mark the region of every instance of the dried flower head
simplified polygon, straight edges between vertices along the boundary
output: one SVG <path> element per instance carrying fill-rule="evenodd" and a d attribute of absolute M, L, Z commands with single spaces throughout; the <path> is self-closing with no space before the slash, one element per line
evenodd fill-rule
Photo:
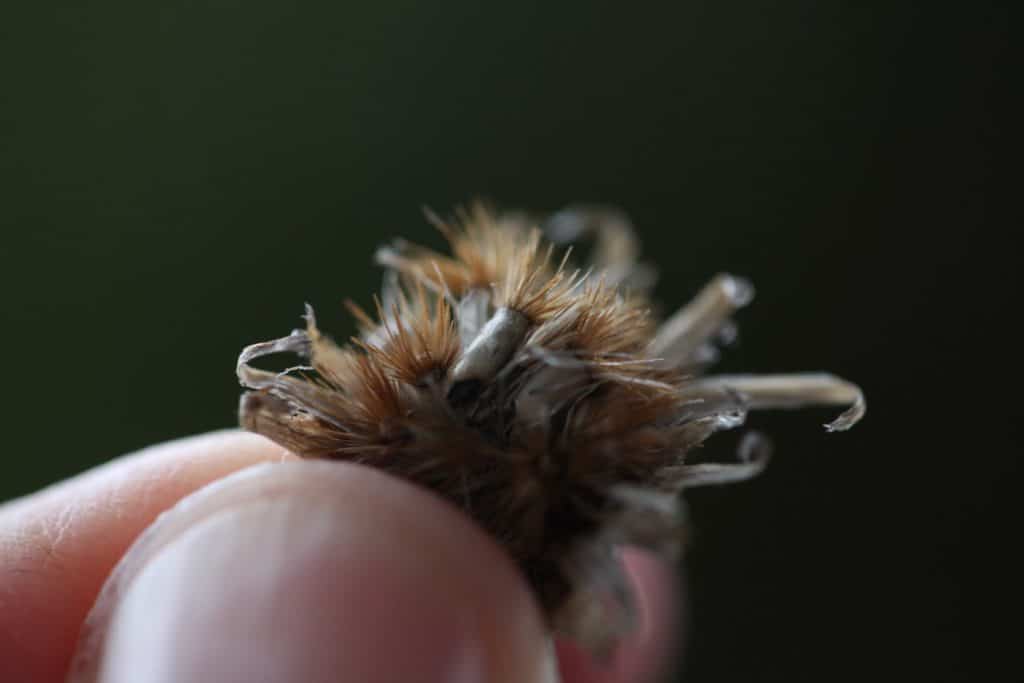
<path fill-rule="evenodd" d="M 600 653 L 631 627 L 631 600 L 613 549 L 628 543 L 666 554 L 676 553 L 681 537 L 680 490 L 693 486 L 742 480 L 757 474 L 767 462 L 767 442 L 750 433 L 741 442 L 738 463 L 694 463 L 692 451 L 714 433 L 742 426 L 748 410 L 821 404 L 849 406 L 827 429 L 847 430 L 865 414 L 864 398 L 857 386 L 828 374 L 700 376 L 717 355 L 714 343 L 731 328 L 730 317 L 753 298 L 749 282 L 719 274 L 688 304 L 659 325 L 650 312 L 648 296 L 653 269 L 637 261 L 638 248 L 630 222 L 618 211 L 586 207 L 566 209 L 543 222 L 549 237 L 556 242 L 593 238 L 592 268 L 574 271 L 524 216 L 494 214 L 478 204 L 449 223 L 427 214 L 451 243 L 451 257 L 401 241 L 377 251 L 377 261 L 389 269 L 374 317 L 350 303 L 361 330 L 348 346 L 340 347 L 319 332 L 312 309 L 306 306 L 306 327 L 283 338 L 245 348 L 236 370 L 248 392 L 241 399 L 240 423 L 302 456 L 348 460 L 375 466 L 431 489 L 464 510 L 505 547 L 529 581 L 554 628 Z M 277 351 L 298 354 L 307 364 L 277 374 L 250 366 L 251 360 Z"/>

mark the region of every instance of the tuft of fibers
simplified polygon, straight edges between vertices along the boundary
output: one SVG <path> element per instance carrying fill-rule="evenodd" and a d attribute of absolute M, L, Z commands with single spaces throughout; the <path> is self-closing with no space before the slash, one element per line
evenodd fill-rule
<path fill-rule="evenodd" d="M 654 280 L 652 266 L 638 261 L 639 248 L 631 224 L 619 210 L 573 206 L 535 224 L 521 214 L 498 215 L 478 203 L 447 222 L 427 213 L 451 245 L 450 256 L 398 240 L 375 255 L 388 272 L 373 314 L 348 303 L 361 331 L 343 347 L 320 332 L 312 308 L 306 306 L 305 329 L 243 349 L 237 364 L 238 380 L 249 390 L 241 399 L 240 424 L 303 457 L 344 460 L 371 465 L 430 489 L 462 509 L 506 549 L 530 583 L 555 632 L 570 637 L 597 654 L 607 653 L 634 625 L 632 599 L 614 549 L 627 543 L 671 556 L 678 552 L 684 534 L 680 492 L 687 487 L 744 480 L 759 473 L 768 461 L 768 441 L 750 432 L 741 441 L 737 460 L 728 463 L 694 462 L 694 449 L 717 432 L 741 427 L 749 410 L 824 405 L 847 407 L 826 429 L 847 430 L 863 416 L 866 404 L 859 387 L 827 373 L 707 376 L 702 373 L 718 356 L 717 344 L 735 333 L 731 316 L 752 299 L 753 288 L 745 279 L 718 274 L 687 304 L 660 323 L 652 313 L 649 292 Z M 253 359 L 280 352 L 296 354 L 305 364 L 278 374 L 251 366 Z M 557 258 L 554 243 L 591 240 L 591 264 L 585 271 L 572 267 L 567 249 Z"/>

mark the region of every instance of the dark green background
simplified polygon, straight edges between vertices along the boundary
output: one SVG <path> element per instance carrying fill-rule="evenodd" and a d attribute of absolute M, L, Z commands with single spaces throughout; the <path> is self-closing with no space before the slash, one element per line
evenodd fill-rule
<path fill-rule="evenodd" d="M 849 434 L 826 436 L 819 426 L 831 413 L 758 416 L 752 424 L 773 434 L 779 455 L 763 478 L 739 486 L 693 493 L 687 681 L 968 680 L 999 669 L 1014 630 L 998 628 L 1005 547 L 1020 539 L 1005 529 L 1015 462 L 1009 424 L 990 389 L 1002 368 L 996 308 L 1016 277 L 981 255 L 1000 219 L 990 197 L 1003 128 L 996 101 L 1008 82 L 1006 15 L 978 4 L 965 11 L 929 3 L 820 1 L 640 3 L 364 3 L 243 1 L 38 3 L 0 10 L 0 272 L 4 434 L 0 500 L 25 493 L 148 443 L 232 425 L 238 392 L 232 366 L 242 345 L 288 332 L 308 300 L 318 308 L 322 326 L 343 338 L 353 327 L 339 304 L 346 296 L 367 304 L 380 276 L 370 259 L 374 246 L 396 235 L 440 245 L 419 215 L 422 203 L 442 210 L 479 195 L 506 207 L 551 210 L 578 199 L 618 204 L 631 213 L 662 276 L 658 298 L 674 307 L 720 269 L 751 276 L 759 288 L 755 305 L 740 317 L 742 338 L 722 366 L 729 371 L 829 369 L 863 384 L 871 407 L 867 421 Z"/>

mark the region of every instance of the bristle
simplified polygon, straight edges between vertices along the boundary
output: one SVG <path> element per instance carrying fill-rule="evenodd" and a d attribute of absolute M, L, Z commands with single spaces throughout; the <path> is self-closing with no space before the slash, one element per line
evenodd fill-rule
<path fill-rule="evenodd" d="M 355 302 L 350 299 L 345 299 L 343 303 L 346 308 L 356 321 L 362 331 L 366 332 L 375 328 L 377 324 L 367 312 Z"/>
<path fill-rule="evenodd" d="M 534 273 L 536 244 L 532 247 L 530 233 L 519 226 L 503 226 L 481 203 L 474 203 L 469 210 L 459 210 L 455 225 L 435 217 L 431 222 L 439 229 L 449 242 L 454 257 L 447 256 L 426 248 L 401 243 L 395 248 L 379 250 L 377 256 L 378 262 L 424 284 L 434 292 L 446 287 L 452 294 L 460 297 L 475 289 L 488 289 L 504 285 L 513 271 L 522 273 L 528 277 L 537 277 Z M 529 257 L 524 257 L 524 253 L 530 251 Z"/>
<path fill-rule="evenodd" d="M 408 384 L 419 385 L 444 378 L 459 353 L 459 342 L 450 307 L 443 298 L 428 300 L 426 291 L 422 284 L 417 284 L 414 298 L 411 302 L 404 294 L 400 294 L 399 301 L 386 313 L 378 301 L 379 324 L 382 331 L 380 343 L 360 342 L 363 347 L 395 378 Z"/>
<path fill-rule="evenodd" d="M 373 316 L 347 300 L 360 334 L 341 348 L 318 330 L 312 309 L 307 307 L 305 330 L 243 350 L 236 368 L 240 382 L 250 390 L 239 405 L 241 426 L 269 437 L 300 456 L 352 460 L 370 464 L 435 491 L 461 508 L 505 547 L 529 581 L 552 626 L 597 652 L 604 652 L 631 627 L 631 599 L 611 549 L 628 542 L 671 556 L 678 549 L 683 523 L 675 497 L 686 487 L 747 479 L 763 469 L 768 457 L 764 439 L 746 438 L 736 463 L 691 463 L 691 452 L 717 432 L 742 427 L 748 410 L 814 404 L 851 406 L 828 429 L 847 429 L 865 414 L 863 396 L 856 386 L 830 375 L 694 377 L 713 355 L 713 344 L 737 309 L 749 301 L 753 289 L 742 279 L 721 275 L 658 329 L 645 293 L 654 276 L 637 260 L 638 248 L 629 223 L 620 212 L 584 208 L 562 213 L 547 224 L 563 234 L 596 234 L 598 265 L 583 271 L 570 267 L 568 251 L 557 261 L 553 249 L 525 217 L 498 216 L 477 202 L 448 221 L 426 214 L 449 242 L 452 256 L 400 241 L 378 251 L 377 260 L 391 270 Z M 272 353 L 294 353 L 308 362 L 282 374 L 253 368 L 252 361 Z"/>

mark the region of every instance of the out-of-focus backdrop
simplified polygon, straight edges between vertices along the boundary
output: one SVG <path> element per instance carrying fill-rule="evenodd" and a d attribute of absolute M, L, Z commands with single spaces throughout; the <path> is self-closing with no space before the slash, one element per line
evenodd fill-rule
<path fill-rule="evenodd" d="M 764 477 L 741 485 L 693 492 L 685 676 L 686 681 L 978 680 L 1009 662 L 1014 631 L 999 627 L 1010 532 L 1014 426 L 994 391 L 1009 366 L 995 312 L 1017 277 L 982 253 L 1001 221 L 992 197 L 1004 123 L 997 101 L 1009 85 L 1007 15 L 978 3 L 965 13 L 931 3 L 816 0 L 647 3 L 371 3 L 232 1 L 149 3 L 108 1 L 13 4 L 0 11 L 0 353 L 3 360 L 0 500 L 15 497 L 147 444 L 233 424 L 239 389 L 232 370 L 240 347 L 290 331 L 308 300 L 317 307 L 322 327 L 344 339 L 354 327 L 340 305 L 345 296 L 367 305 L 380 277 L 370 255 L 394 235 L 441 246 L 419 207 L 448 208 L 480 195 L 502 207 L 549 211 L 576 200 L 616 204 L 630 212 L 661 275 L 656 293 L 667 309 L 683 302 L 719 270 L 746 275 L 758 286 L 757 300 L 739 318 L 741 338 L 721 364 L 728 371 L 830 370 L 863 384 L 871 406 L 865 422 L 847 434 L 825 435 L 829 411 L 758 415 L 750 424 L 773 435 L 778 454 Z"/>

